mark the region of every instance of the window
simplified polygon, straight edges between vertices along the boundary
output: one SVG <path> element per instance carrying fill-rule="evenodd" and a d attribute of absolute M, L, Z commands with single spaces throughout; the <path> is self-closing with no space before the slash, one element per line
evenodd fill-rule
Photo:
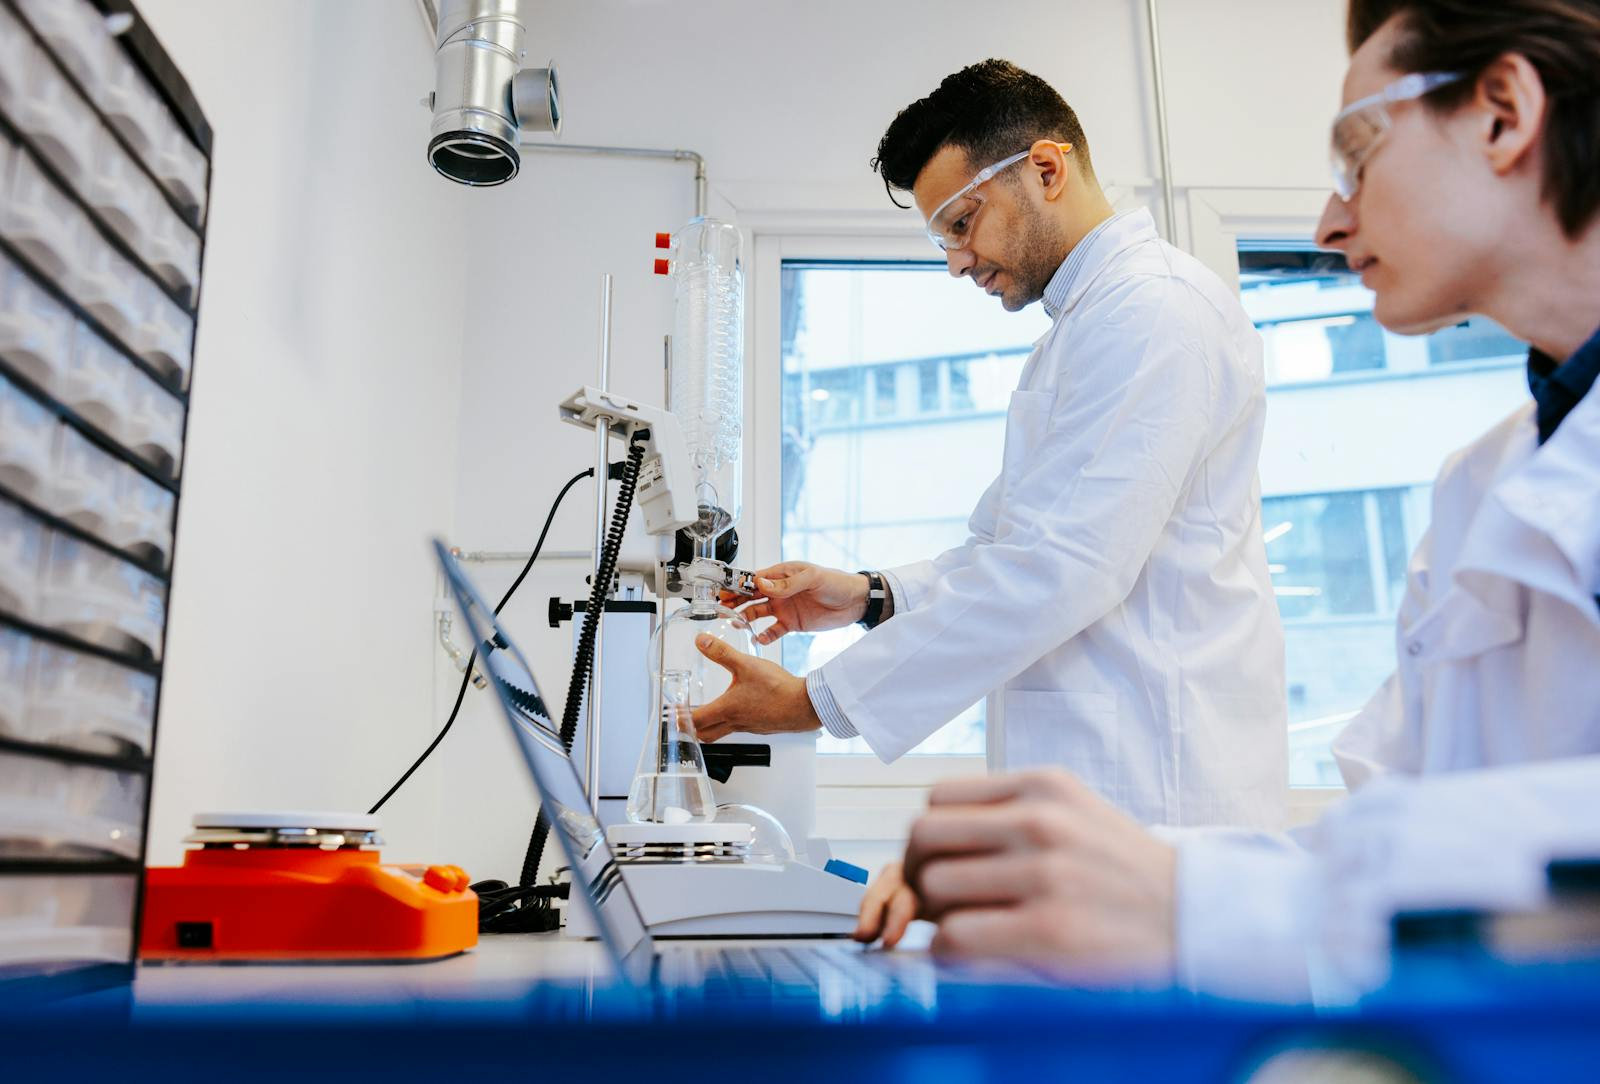
<path fill-rule="evenodd" d="M 1408 558 L 1428 526 L 1431 484 L 1445 458 L 1526 401 L 1525 348 L 1492 323 L 1477 318 L 1427 337 L 1407 338 L 1386 333 L 1372 318 L 1372 297 L 1337 257 L 1316 253 L 1302 240 L 1241 240 L 1218 229 L 1217 239 L 1198 243 L 1220 269 L 1237 254 L 1243 303 L 1266 343 L 1269 400 L 1262 458 L 1263 528 L 1287 644 L 1291 782 L 1297 785 L 1338 785 L 1330 742 L 1394 669 L 1395 614 L 1403 598 Z M 763 559 L 801 559 L 844 568 L 884 567 L 926 558 L 965 540 L 967 514 L 1000 467 L 1006 405 L 1035 340 L 1049 325 L 1039 306 L 1011 315 L 937 265 L 897 259 L 899 250 L 834 240 L 768 248 L 778 289 L 772 289 L 773 372 L 782 383 L 771 409 L 781 413 L 782 454 L 767 468 L 782 487 L 764 536 L 777 542 Z M 796 674 L 818 667 L 862 635 L 853 628 L 780 640 L 781 660 Z M 924 743 L 917 753 L 978 755 L 983 749 L 983 707 L 980 702 Z M 1327 196 L 1321 192 L 1250 229 L 1307 229 Z M 819 741 L 823 753 L 867 753 L 863 742 Z M 812 259 L 834 249 L 864 258 L 849 262 Z M 871 764 L 872 781 L 909 767 Z M 952 760 L 930 757 L 915 762 L 933 773 Z M 828 764 L 857 771 L 849 757 L 834 757 Z"/>
<path fill-rule="evenodd" d="M 1240 299 L 1262 337 L 1268 385 L 1324 381 L 1356 375 L 1426 373 L 1431 367 L 1470 364 L 1522 363 L 1527 348 L 1492 321 L 1479 316 L 1424 338 L 1398 336 L 1384 330 L 1372 316 L 1372 296 L 1338 254 L 1286 246 L 1283 242 L 1242 243 L 1239 252 Z"/>
<path fill-rule="evenodd" d="M 951 279 L 942 264 L 782 262 L 782 557 L 845 568 L 889 567 L 930 557 L 965 541 L 969 513 L 1000 468 L 1007 404 L 1035 340 L 1050 324 L 1038 307 L 1011 315 L 967 283 Z M 855 627 L 818 634 L 792 634 L 781 640 L 783 665 L 798 674 L 820 666 L 863 634 Z M 983 705 L 979 702 L 917 748 L 918 754 L 983 754 Z M 823 753 L 867 753 L 862 739 L 841 742 L 824 735 L 818 742 Z"/>
<path fill-rule="evenodd" d="M 1527 349 L 1491 321 L 1478 318 L 1423 338 L 1401 337 L 1383 330 L 1371 315 L 1373 298 L 1337 255 L 1312 251 L 1302 243 L 1242 242 L 1239 251 L 1241 301 L 1262 335 L 1269 390 L 1263 457 L 1263 523 L 1270 570 L 1286 638 L 1291 784 L 1322 786 L 1341 783 L 1330 743 L 1394 670 L 1395 620 L 1404 595 L 1408 559 L 1427 527 L 1432 482 L 1446 455 L 1490 426 L 1526 396 L 1520 371 Z"/>

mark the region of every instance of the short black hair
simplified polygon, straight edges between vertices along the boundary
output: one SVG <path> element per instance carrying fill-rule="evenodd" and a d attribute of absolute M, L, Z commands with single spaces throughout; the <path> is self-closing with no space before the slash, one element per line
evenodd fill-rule
<path fill-rule="evenodd" d="M 871 167 L 882 176 L 892 201 L 901 206 L 893 193 L 911 190 L 917 177 L 939 150 L 949 145 L 963 150 L 971 161 L 989 164 L 1026 149 L 1041 138 L 1071 143 L 1083 173 L 1093 174 L 1087 141 L 1075 112 L 1046 81 L 1005 60 L 990 59 L 968 66 L 944 79 L 934 91 L 899 112 L 881 139 Z"/>
<path fill-rule="evenodd" d="M 1600 4 L 1594 0 L 1350 0 L 1346 38 L 1353 53 L 1390 20 L 1399 17 L 1398 34 L 1387 64 L 1401 72 L 1436 71 L 1462 73 L 1472 78 L 1438 88 L 1424 99 L 1428 106 L 1444 112 L 1458 107 L 1471 97 L 1478 76 L 1494 61 L 1508 54 L 1522 54 L 1538 72 L 1548 98 L 1548 114 L 1542 141 L 1542 189 L 1567 237 L 1576 239 L 1600 214 L 1600 46 Z"/>

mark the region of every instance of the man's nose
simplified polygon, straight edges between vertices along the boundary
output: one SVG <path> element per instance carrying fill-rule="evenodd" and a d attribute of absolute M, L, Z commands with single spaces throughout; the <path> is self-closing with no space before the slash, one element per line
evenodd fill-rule
<path fill-rule="evenodd" d="M 977 262 L 976 258 L 968 248 L 946 249 L 947 266 L 949 273 L 954 277 L 960 277 L 970 272 Z"/>
<path fill-rule="evenodd" d="M 1316 228 L 1315 237 L 1316 244 L 1321 248 L 1340 249 L 1348 243 L 1357 226 L 1354 208 L 1334 192 L 1329 198 Z"/>

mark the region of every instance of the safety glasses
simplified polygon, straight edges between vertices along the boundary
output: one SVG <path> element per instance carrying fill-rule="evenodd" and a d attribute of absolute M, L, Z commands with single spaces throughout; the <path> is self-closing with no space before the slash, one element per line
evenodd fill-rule
<path fill-rule="evenodd" d="M 1002 171 L 1030 156 L 1031 148 L 986 167 L 978 172 L 970 182 L 939 205 L 928 220 L 927 235 L 941 251 L 959 250 L 970 242 L 977 216 L 985 204 L 984 195 L 977 189 Z M 1071 143 L 1058 143 L 1065 153 L 1071 153 Z"/>
<path fill-rule="evenodd" d="M 1362 168 L 1379 146 L 1393 123 L 1387 106 L 1395 103 L 1417 99 L 1439 88 L 1464 78 L 1463 73 L 1431 73 L 1409 73 L 1377 93 L 1352 103 L 1339 112 L 1332 123 L 1330 155 L 1335 191 L 1344 202 L 1352 199 L 1360 187 Z"/>

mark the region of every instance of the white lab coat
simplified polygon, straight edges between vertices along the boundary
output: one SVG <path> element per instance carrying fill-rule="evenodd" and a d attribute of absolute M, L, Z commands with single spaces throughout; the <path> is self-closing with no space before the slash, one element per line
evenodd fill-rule
<path fill-rule="evenodd" d="M 1057 766 L 1071 771 L 1144 823 L 1282 826 L 1286 791 L 1286 720 L 1283 641 L 1262 540 L 1257 466 L 1266 406 L 1260 339 L 1232 293 L 1199 262 L 1159 240 L 1147 211 L 1124 214 L 1084 243 L 1052 328 L 1038 341 L 1009 405 L 1002 471 L 971 514 L 969 541 L 932 560 L 889 570 L 896 592 L 894 617 L 821 668 L 835 703 L 881 759 L 895 759 L 987 693 L 990 768 Z"/>
<path fill-rule="evenodd" d="M 1333 745 L 1345 779 L 1352 789 L 1389 772 L 1419 775 L 1600 753 L 1600 540 L 1600 393 L 1581 400 L 1543 447 L 1538 449 L 1532 402 L 1447 462 L 1435 484 L 1431 526 L 1409 564 L 1407 593 L 1398 616 L 1397 671 Z"/>
<path fill-rule="evenodd" d="M 1294 841 L 1178 834 L 1179 947 L 1185 977 L 1199 987 L 1227 992 L 1296 994 L 1308 990 L 1312 972 L 1364 990 L 1385 977 L 1389 917 L 1397 910 L 1460 907 L 1503 909 L 1535 906 L 1544 898 L 1544 865 L 1560 855 L 1600 854 L 1600 588 L 1600 389 L 1580 401 L 1544 446 L 1537 446 L 1533 404 L 1525 406 L 1448 462 L 1435 485 L 1432 526 L 1410 564 L 1408 593 L 1398 619 L 1398 670 L 1334 744 L 1352 796 Z"/>

